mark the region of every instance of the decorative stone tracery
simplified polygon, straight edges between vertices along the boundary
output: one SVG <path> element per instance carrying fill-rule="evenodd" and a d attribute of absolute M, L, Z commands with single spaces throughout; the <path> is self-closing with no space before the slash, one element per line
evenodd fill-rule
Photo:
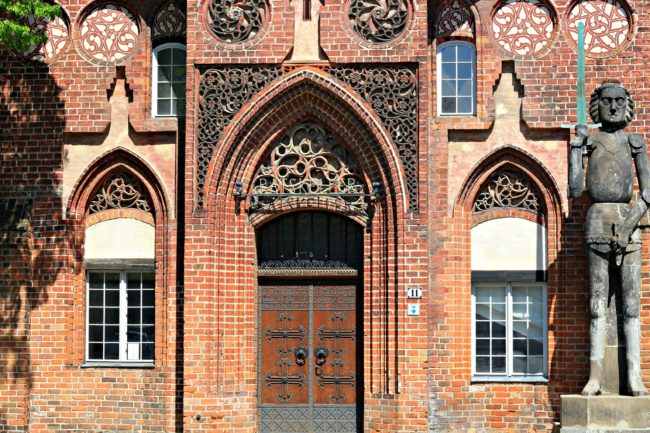
<path fill-rule="evenodd" d="M 473 213 L 481 212 L 497 208 L 510 208 L 521 209 L 536 213 L 543 213 L 543 201 L 540 194 L 528 178 L 523 174 L 514 170 L 504 169 L 493 173 L 485 184 L 478 193 L 473 206 Z"/>
<path fill-rule="evenodd" d="M 554 11 L 546 4 L 539 0 L 505 0 L 498 7 L 492 17 L 492 31 L 496 41 L 501 48 L 510 54 L 521 57 L 533 56 L 541 52 L 551 44 L 553 38 L 556 19 Z"/>
<path fill-rule="evenodd" d="M 158 11 L 153 21 L 152 30 L 154 39 L 166 37 L 182 36 L 186 34 L 186 15 L 177 5 L 173 0 L 168 0 Z"/>
<path fill-rule="evenodd" d="M 132 208 L 147 212 L 151 212 L 152 207 L 150 198 L 141 182 L 131 175 L 124 172 L 119 172 L 111 175 L 107 178 L 91 200 L 88 211 L 90 215 L 111 209 Z"/>
<path fill-rule="evenodd" d="M 632 23 L 629 8 L 622 0 L 580 0 L 571 9 L 568 16 L 568 30 L 573 41 L 577 44 L 578 34 L 578 22 L 585 22 L 585 54 L 602 57 L 611 54 L 624 45 L 631 31 Z"/>
<path fill-rule="evenodd" d="M 290 129 L 279 141 L 258 169 L 253 181 L 250 209 L 255 211 L 267 209 L 279 200 L 285 198 L 287 194 L 314 195 L 325 195 L 332 194 L 334 199 L 344 201 L 347 209 L 364 214 L 368 207 L 363 179 L 357 163 L 333 134 L 314 122 L 303 122 Z"/>
<path fill-rule="evenodd" d="M 84 52 L 92 59 L 107 62 L 118 62 L 124 59 L 133 52 L 137 44 L 139 33 L 137 18 L 125 7 L 114 3 L 104 3 L 92 8 L 80 25 L 80 45 Z"/>
<path fill-rule="evenodd" d="M 473 16 L 470 10 L 464 2 L 460 0 L 453 0 L 442 9 L 438 16 L 436 28 L 436 34 L 438 37 L 459 36 L 463 36 L 474 37 L 475 26 Z"/>
<path fill-rule="evenodd" d="M 410 14 L 408 0 L 351 0 L 349 5 L 348 14 L 352 28 L 366 41 L 374 43 L 384 43 L 392 41 L 402 34 L 406 29 Z"/>
<path fill-rule="evenodd" d="M 380 66 L 336 65 L 325 69 L 335 78 L 345 83 L 358 93 L 374 110 L 391 136 L 398 150 L 406 176 L 409 209 L 416 212 L 418 208 L 417 86 L 417 77 L 413 68 L 407 65 Z M 203 72 L 199 87 L 198 140 L 197 157 L 197 207 L 202 209 L 204 202 L 204 186 L 210 160 L 225 129 L 232 119 L 253 96 L 283 74 L 280 67 L 237 66 L 235 67 L 211 68 Z"/>
<path fill-rule="evenodd" d="M 27 58 L 48 63 L 52 62 L 62 54 L 66 47 L 69 41 L 69 30 L 67 22 L 61 17 L 57 17 L 52 20 L 46 18 L 36 19 L 33 15 L 29 15 L 25 20 L 30 29 L 36 33 L 45 35 L 48 41 L 43 44 L 31 46 L 26 52 L 21 54 Z"/>
<path fill-rule="evenodd" d="M 229 43 L 236 43 L 243 42 L 252 38 L 259 33 L 266 19 L 267 13 L 267 6 L 265 0 L 211 0 L 208 11 L 209 12 L 208 21 L 209 27 L 222 42 Z"/>
<path fill-rule="evenodd" d="M 411 67 L 404 65 L 398 65 L 386 67 L 379 67 L 348 65 L 341 65 L 330 68 L 331 74 L 354 89 L 374 110 L 391 136 L 398 150 L 406 176 L 409 210 L 415 212 L 418 208 L 418 165 L 417 126 L 417 78 L 415 72 Z"/>

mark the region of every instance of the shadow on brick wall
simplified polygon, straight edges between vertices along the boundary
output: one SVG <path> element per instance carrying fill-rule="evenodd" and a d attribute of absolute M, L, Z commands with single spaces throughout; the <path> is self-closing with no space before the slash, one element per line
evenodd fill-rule
<path fill-rule="evenodd" d="M 32 366 L 34 362 L 48 363 L 44 356 L 45 350 L 34 351 L 35 345 L 29 339 L 34 328 L 55 330 L 64 321 L 56 319 L 65 314 L 56 291 L 63 291 L 64 285 L 61 281 L 69 265 L 71 231 L 67 230 L 62 214 L 61 189 L 63 151 L 64 105 L 60 95 L 60 90 L 46 65 L 22 60 L 0 51 L 0 378 L 0 431 L 25 431 L 30 417 L 30 395 L 32 391 Z M 52 312 L 35 318 L 36 312 L 47 303 Z M 45 356 L 51 359 L 58 356 L 53 350 Z M 55 305 L 50 306 L 48 300 L 57 300 Z"/>

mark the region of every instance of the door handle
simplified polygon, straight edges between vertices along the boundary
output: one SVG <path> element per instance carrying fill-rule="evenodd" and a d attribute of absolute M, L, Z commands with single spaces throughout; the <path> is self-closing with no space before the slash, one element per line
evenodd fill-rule
<path fill-rule="evenodd" d="M 303 346 L 299 346 L 294 350 L 294 354 L 296 361 L 296 365 L 300 366 L 304 365 L 308 356 L 308 352 L 306 348 Z"/>
<path fill-rule="evenodd" d="M 321 366 L 325 363 L 327 358 L 329 354 L 329 350 L 324 347 L 320 346 L 316 349 L 315 356 L 315 361 L 316 365 Z"/>

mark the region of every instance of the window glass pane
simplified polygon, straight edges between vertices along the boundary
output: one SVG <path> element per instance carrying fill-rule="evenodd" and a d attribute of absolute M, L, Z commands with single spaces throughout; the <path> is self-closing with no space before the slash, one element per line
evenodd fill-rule
<path fill-rule="evenodd" d="M 148 288 L 153 289 L 154 287 L 154 273 L 143 273 L 142 276 L 142 287 L 144 288 Z"/>
<path fill-rule="evenodd" d="M 90 290 L 89 299 L 89 305 L 92 306 L 103 306 L 103 296 L 104 292 L 100 290 Z"/>
<path fill-rule="evenodd" d="M 523 374 L 527 373 L 527 358 L 523 357 L 515 357 L 513 360 L 513 372 L 516 373 Z"/>
<path fill-rule="evenodd" d="M 523 286 L 513 286 L 512 290 L 512 294 L 513 302 L 521 302 L 525 303 L 528 302 L 528 291 L 527 287 Z"/>
<path fill-rule="evenodd" d="M 131 290 L 127 291 L 127 302 L 129 307 L 139 307 L 141 304 L 141 291 L 139 290 Z"/>
<path fill-rule="evenodd" d="M 110 360 L 118 360 L 119 358 L 119 344 L 105 344 L 105 358 L 103 359 Z"/>
<path fill-rule="evenodd" d="M 142 344 L 141 349 L 142 347 L 142 359 L 145 360 L 153 360 L 154 358 L 154 344 Z"/>
<path fill-rule="evenodd" d="M 142 305 L 145 306 L 153 306 L 154 304 L 154 290 L 144 290 L 142 293 Z"/>
<path fill-rule="evenodd" d="M 473 98 L 461 97 L 459 98 L 458 99 L 458 113 L 463 114 L 472 114 L 473 112 Z"/>
<path fill-rule="evenodd" d="M 456 99 L 454 98 L 443 97 L 442 100 L 442 112 L 444 113 L 451 114 L 455 114 L 456 112 Z"/>
<path fill-rule="evenodd" d="M 147 342 L 154 342 L 155 338 L 155 327 L 153 326 L 143 326 L 142 329 L 142 341 Z"/>
<path fill-rule="evenodd" d="M 492 357 L 492 372 L 495 373 L 505 373 L 506 371 L 505 367 L 506 365 L 506 358 L 504 357 Z"/>
<path fill-rule="evenodd" d="M 89 320 L 91 324 L 102 324 L 103 322 L 103 309 L 99 308 L 90 308 L 89 311 Z"/>
<path fill-rule="evenodd" d="M 180 64 L 183 65 L 186 63 L 186 51 L 182 49 L 177 48 L 173 48 L 173 63 L 176 65 Z"/>
<path fill-rule="evenodd" d="M 88 354 L 90 359 L 103 359 L 103 344 L 101 343 L 93 343 L 89 344 L 89 352 Z"/>
<path fill-rule="evenodd" d="M 108 342 L 118 342 L 119 340 L 119 326 L 104 326 L 105 334 L 104 340 Z"/>
<path fill-rule="evenodd" d="M 505 322 L 492 322 L 492 337 L 495 338 L 505 338 L 506 335 Z"/>
<path fill-rule="evenodd" d="M 529 345 L 530 355 L 543 355 L 543 342 L 544 341 L 540 340 L 531 339 L 530 341 L 529 339 Z"/>
<path fill-rule="evenodd" d="M 172 86 L 173 92 L 173 96 L 176 98 L 182 97 L 183 99 L 185 96 L 185 83 L 173 83 Z"/>
<path fill-rule="evenodd" d="M 108 290 L 106 291 L 105 292 L 105 306 L 110 307 L 119 307 L 119 298 L 120 298 L 119 294 L 119 290 Z"/>
<path fill-rule="evenodd" d="M 454 62 L 456 59 L 456 45 L 451 44 L 446 46 L 441 49 L 442 61 L 445 62 Z"/>
<path fill-rule="evenodd" d="M 518 355 L 526 356 L 528 351 L 527 350 L 527 340 L 523 339 L 515 339 L 513 342 L 513 353 L 515 356 Z"/>
<path fill-rule="evenodd" d="M 513 303 L 513 318 L 517 320 L 523 320 L 528 319 L 528 304 L 524 303 Z"/>
<path fill-rule="evenodd" d="M 102 273 L 92 272 L 94 273 L 89 273 L 89 288 L 92 289 L 101 289 L 103 288 L 103 284 L 104 274 Z"/>
<path fill-rule="evenodd" d="M 167 82 L 171 81 L 172 74 L 171 73 L 171 66 L 159 66 L 158 69 L 158 76 L 157 78 L 158 82 Z"/>
<path fill-rule="evenodd" d="M 489 303 L 490 299 L 490 288 L 488 287 L 479 286 L 474 288 L 474 292 L 475 296 L 477 302 Z"/>
<path fill-rule="evenodd" d="M 528 322 L 526 321 L 513 321 L 513 337 L 516 338 L 522 338 L 527 336 L 529 331 L 528 330 Z"/>
<path fill-rule="evenodd" d="M 108 289 L 119 289 L 120 279 L 120 274 L 118 273 L 106 273 L 105 276 L 105 288 Z"/>
<path fill-rule="evenodd" d="M 170 115 L 171 113 L 171 101 L 168 99 L 159 99 L 157 109 L 158 113 L 156 114 L 161 115 Z"/>
<path fill-rule="evenodd" d="M 502 286 L 499 286 L 495 287 L 491 287 L 491 301 L 494 303 L 505 303 L 506 293 L 506 287 Z"/>
<path fill-rule="evenodd" d="M 472 95 L 472 80 L 459 80 L 457 81 L 458 85 L 458 95 L 461 96 L 467 96 L 471 97 Z"/>
<path fill-rule="evenodd" d="M 105 311 L 105 323 L 108 324 L 119 324 L 119 308 L 107 308 Z"/>
<path fill-rule="evenodd" d="M 542 339 L 543 335 L 543 329 L 542 324 L 537 324 L 530 322 L 528 328 L 528 336 L 529 338 L 533 338 Z"/>
<path fill-rule="evenodd" d="M 471 79 L 472 77 L 472 64 L 470 63 L 461 63 L 457 64 L 457 78 L 462 79 Z"/>
<path fill-rule="evenodd" d="M 185 115 L 185 99 L 179 99 L 177 102 L 177 108 L 176 108 L 178 116 L 184 117 Z"/>
<path fill-rule="evenodd" d="M 130 289 L 139 289 L 141 286 L 141 274 L 139 273 L 131 273 L 127 274 L 127 288 Z M 160 91 L 161 85 L 159 85 L 158 87 L 159 93 Z M 163 86 L 171 86 L 167 84 L 166 84 Z M 159 96 L 161 96 L 160 93 Z"/>
<path fill-rule="evenodd" d="M 186 68 L 183 66 L 174 66 L 172 74 L 173 74 L 172 77 L 174 82 L 179 82 L 185 84 L 186 74 Z"/>
<path fill-rule="evenodd" d="M 506 353 L 506 340 L 504 339 L 494 339 L 496 340 L 492 340 L 492 355 L 505 355 Z"/>
<path fill-rule="evenodd" d="M 139 308 L 129 308 L 127 314 L 127 323 L 131 325 L 132 324 L 139 324 L 141 323 L 140 319 L 140 315 L 141 309 Z"/>
<path fill-rule="evenodd" d="M 473 60 L 473 54 L 474 50 L 473 48 L 466 45 L 458 45 L 457 48 L 457 61 L 460 62 L 472 62 Z"/>
<path fill-rule="evenodd" d="M 158 98 L 170 98 L 172 93 L 172 85 L 169 83 L 159 83 L 157 87 L 158 93 Z M 139 288 L 139 283 L 138 286 Z"/>
<path fill-rule="evenodd" d="M 490 373 L 490 358 L 488 357 L 478 357 L 477 356 L 475 366 L 477 374 L 478 373 Z"/>
<path fill-rule="evenodd" d="M 127 329 L 127 341 L 130 342 L 139 342 L 142 340 L 140 339 L 141 333 L 141 327 L 139 326 L 128 326 Z"/>
<path fill-rule="evenodd" d="M 172 49 L 170 48 L 166 48 L 168 49 L 164 49 L 157 51 L 156 57 L 159 65 L 170 65 L 172 62 Z"/>
<path fill-rule="evenodd" d="M 532 374 L 540 374 L 544 372 L 543 358 L 542 356 L 536 357 L 538 356 L 534 357 L 529 357 L 528 360 L 528 369 L 527 373 Z"/>
<path fill-rule="evenodd" d="M 152 308 L 144 308 L 142 311 L 142 323 L 145 324 L 153 324 L 155 319 L 154 309 Z"/>
<path fill-rule="evenodd" d="M 492 304 L 492 314 L 491 318 L 492 320 L 503 321 L 506 319 L 506 304 Z"/>
<path fill-rule="evenodd" d="M 456 77 L 456 65 L 452 63 L 451 64 L 443 63 L 442 66 L 442 79 L 455 79 Z"/>
<path fill-rule="evenodd" d="M 99 342 L 103 341 L 103 326 L 89 326 L 89 341 L 92 342 Z"/>
<path fill-rule="evenodd" d="M 453 80 L 442 80 L 441 91 L 442 96 L 455 96 L 456 94 L 455 81 Z"/>

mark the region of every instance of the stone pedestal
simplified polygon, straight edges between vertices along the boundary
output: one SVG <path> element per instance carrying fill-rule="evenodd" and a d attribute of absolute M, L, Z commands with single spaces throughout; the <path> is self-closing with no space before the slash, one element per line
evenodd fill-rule
<path fill-rule="evenodd" d="M 616 395 L 608 396 L 596 396 L 586 397 L 579 395 L 562 395 L 561 400 L 561 428 L 560 433 L 650 433 L 650 396 L 640 397 L 620 396 Z"/>

